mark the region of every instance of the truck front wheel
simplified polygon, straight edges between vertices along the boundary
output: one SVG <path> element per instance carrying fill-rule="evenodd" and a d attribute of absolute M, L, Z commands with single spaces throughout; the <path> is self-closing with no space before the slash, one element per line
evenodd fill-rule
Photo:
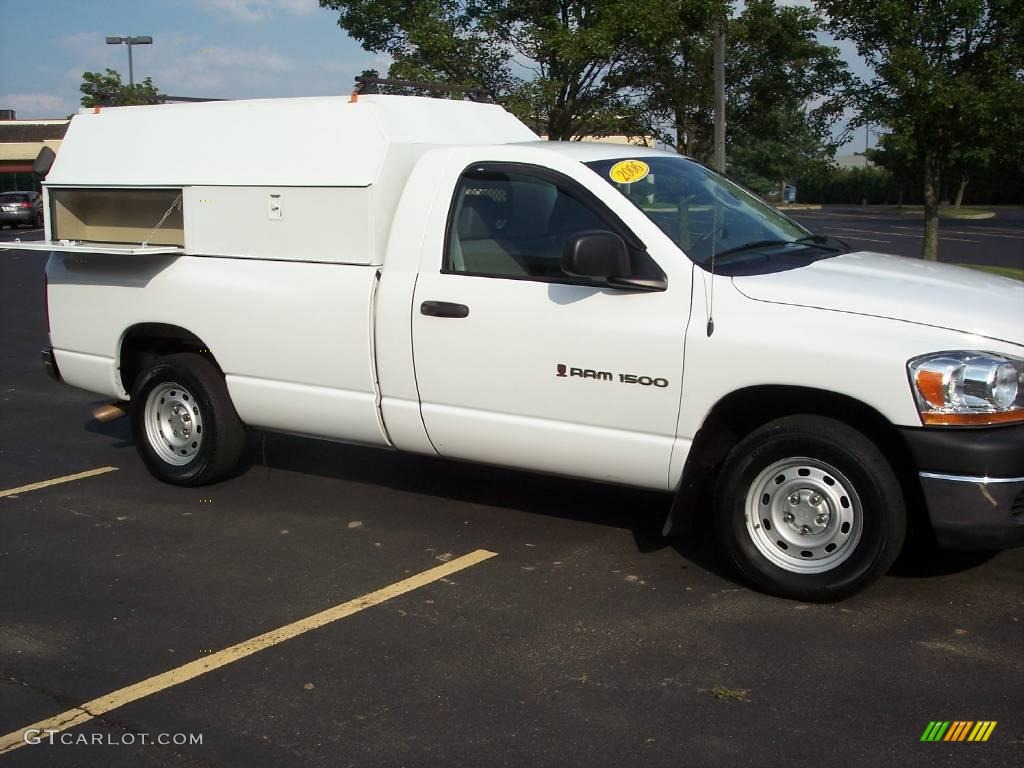
<path fill-rule="evenodd" d="M 837 600 L 852 594 L 885 573 L 898 555 L 906 533 L 906 512 L 900 484 L 884 455 L 867 437 L 838 420 L 814 416 L 792 416 L 772 421 L 747 436 L 729 453 L 716 482 L 715 516 L 718 538 L 733 564 L 758 589 L 784 597 L 808 601 Z"/>
<path fill-rule="evenodd" d="M 213 482 L 227 474 L 236 466 L 245 445 L 245 429 L 231 402 L 223 376 L 213 363 L 199 354 L 181 353 L 162 357 L 137 377 L 132 396 L 132 427 L 138 451 L 150 472 L 161 481 L 177 485 L 198 486 Z"/>

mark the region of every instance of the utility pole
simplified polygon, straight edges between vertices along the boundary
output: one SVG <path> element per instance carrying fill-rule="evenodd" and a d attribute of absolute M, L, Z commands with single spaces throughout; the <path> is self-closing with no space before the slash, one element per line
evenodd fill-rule
<path fill-rule="evenodd" d="M 720 21 L 715 23 L 714 38 L 714 157 L 715 170 L 724 175 L 726 169 L 725 141 L 726 135 L 725 100 L 725 39 L 722 21 Z"/>

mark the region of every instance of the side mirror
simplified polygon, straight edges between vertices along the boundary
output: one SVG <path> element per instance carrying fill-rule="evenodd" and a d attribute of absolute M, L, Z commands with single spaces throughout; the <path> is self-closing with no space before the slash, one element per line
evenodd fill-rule
<path fill-rule="evenodd" d="M 574 233 L 565 244 L 562 256 L 562 269 L 566 274 L 603 280 L 629 276 L 631 270 L 628 252 L 624 241 L 615 233 L 602 230 L 587 230 Z"/>
<path fill-rule="evenodd" d="M 562 253 L 562 271 L 568 275 L 591 278 L 617 288 L 640 291 L 664 291 L 668 287 L 664 276 L 646 277 L 633 276 L 628 250 L 622 238 L 613 232 L 602 230 L 585 230 L 576 233 L 567 240 Z"/>
<path fill-rule="evenodd" d="M 33 163 L 33 172 L 41 178 L 45 178 L 51 168 L 56 156 L 54 150 L 48 146 L 44 146 L 40 150 L 36 158 Z"/>

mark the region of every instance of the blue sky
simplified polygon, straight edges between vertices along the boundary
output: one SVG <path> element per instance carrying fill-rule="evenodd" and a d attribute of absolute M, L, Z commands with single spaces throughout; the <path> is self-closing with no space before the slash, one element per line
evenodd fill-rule
<path fill-rule="evenodd" d="M 387 60 L 364 51 L 336 25 L 337 12 L 320 9 L 316 0 L 0 0 L 0 49 L 5 64 L 0 72 L 0 106 L 16 108 L 19 118 L 64 116 L 78 110 L 82 72 L 118 69 L 127 82 L 127 47 L 105 45 L 104 36 L 152 35 L 154 45 L 133 47 L 136 81 L 150 74 L 161 91 L 172 95 L 234 98 L 339 94 L 351 92 L 352 78 L 365 68 L 387 68 Z"/>
<path fill-rule="evenodd" d="M 105 45 L 104 36 L 152 35 L 154 45 L 134 47 L 134 67 L 137 82 L 149 74 L 163 93 L 179 96 L 238 98 L 343 94 L 350 92 L 354 76 L 368 67 L 386 72 L 388 59 L 364 51 L 337 26 L 337 12 L 319 8 L 317 0 L 0 0 L 0 53 L 6 63 L 0 71 L 0 107 L 14 107 L 19 118 L 62 117 L 78 110 L 82 72 L 114 68 L 127 80 L 127 47 Z M 863 66 L 850 45 L 842 43 L 841 50 L 856 72 L 863 73 Z M 863 148 L 863 132 L 843 152 Z M 782 4 L 811 4 L 805 0 L 781 0 Z"/>

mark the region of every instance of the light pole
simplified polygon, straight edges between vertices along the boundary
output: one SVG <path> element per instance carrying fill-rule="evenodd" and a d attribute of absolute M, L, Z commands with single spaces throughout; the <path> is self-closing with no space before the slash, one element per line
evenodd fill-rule
<path fill-rule="evenodd" d="M 129 71 L 129 85 L 134 87 L 132 52 L 132 45 L 152 44 L 153 40 L 151 36 L 132 36 L 124 37 L 106 36 L 106 43 L 112 45 L 126 44 L 128 47 Z"/>

